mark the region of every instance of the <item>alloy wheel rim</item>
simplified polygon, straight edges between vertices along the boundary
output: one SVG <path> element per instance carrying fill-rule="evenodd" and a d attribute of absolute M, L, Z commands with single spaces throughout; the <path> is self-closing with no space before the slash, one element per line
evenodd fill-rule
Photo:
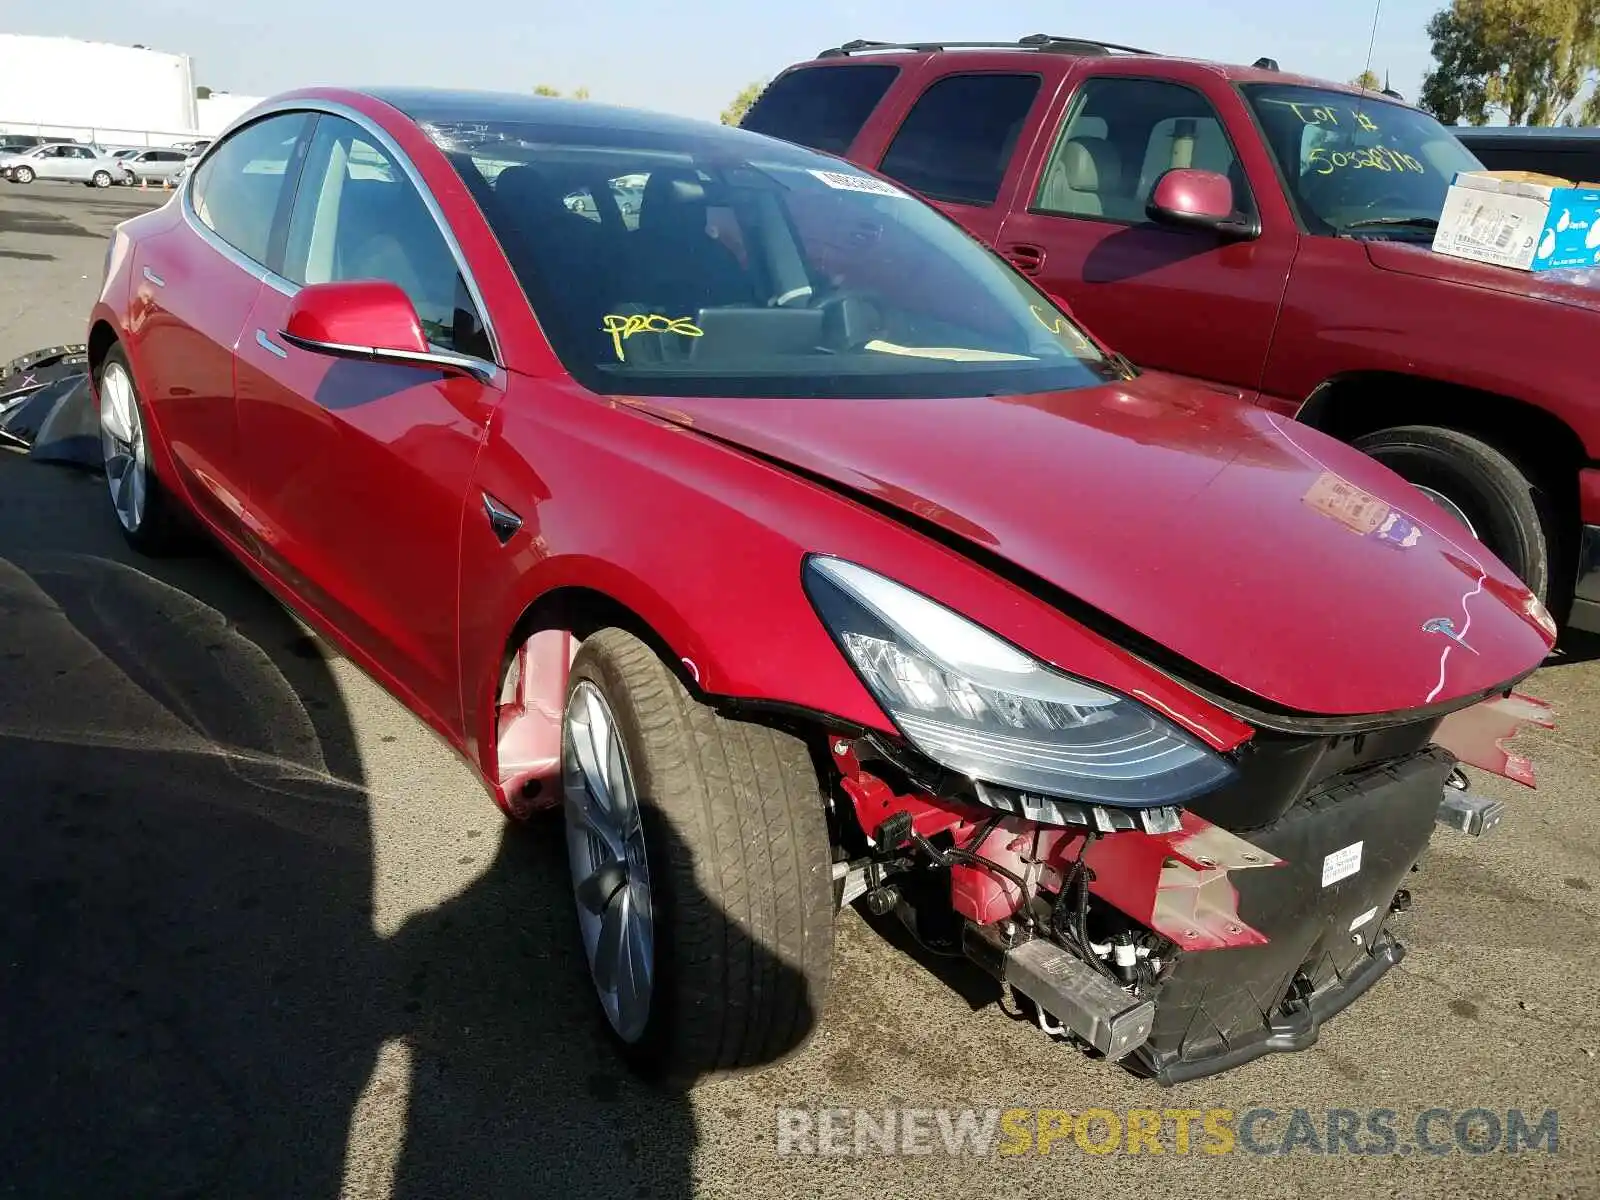
<path fill-rule="evenodd" d="M 135 533 L 142 524 L 147 493 L 147 453 L 145 436 L 130 377 L 121 363 L 112 363 L 103 371 L 100 389 L 100 422 L 105 473 L 115 512 L 124 529 Z"/>
<path fill-rule="evenodd" d="M 650 880 L 638 796 L 616 720 L 602 692 L 586 679 L 574 687 L 563 719 L 562 772 L 569 861 L 582 938 L 593 982 L 610 1025 L 625 1042 L 638 1042 L 648 1022 L 653 982 L 654 927 Z"/>
<path fill-rule="evenodd" d="M 1460 505 L 1443 493 L 1430 487 L 1419 485 L 1415 485 L 1420 492 L 1427 496 L 1461 523 L 1475 539 L 1481 540 L 1472 521 L 1468 517 Z"/>

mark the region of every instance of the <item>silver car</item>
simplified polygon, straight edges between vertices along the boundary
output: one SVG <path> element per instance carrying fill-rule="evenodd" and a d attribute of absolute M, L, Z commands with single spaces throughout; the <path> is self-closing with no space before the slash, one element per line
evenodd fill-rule
<path fill-rule="evenodd" d="M 0 175 L 16 183 L 31 183 L 36 179 L 51 179 L 81 182 L 89 186 L 106 187 L 126 180 L 128 173 L 120 161 L 96 146 L 74 143 L 51 143 L 0 159 Z"/>
<path fill-rule="evenodd" d="M 135 183 L 146 182 L 166 183 L 173 181 L 183 168 L 190 155 L 183 150 L 172 148 L 151 148 L 118 154 L 118 161 L 129 173 L 131 177 L 127 182 Z"/>

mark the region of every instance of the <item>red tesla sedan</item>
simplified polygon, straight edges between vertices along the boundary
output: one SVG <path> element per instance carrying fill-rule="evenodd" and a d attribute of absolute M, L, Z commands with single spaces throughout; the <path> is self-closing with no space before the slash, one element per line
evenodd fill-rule
<path fill-rule="evenodd" d="M 1388 924 L 1398 890 L 1440 820 L 1475 832 L 1497 812 L 1459 786 L 1458 760 L 1523 776 L 1497 742 L 1541 707 L 1511 692 L 1552 644 L 1550 617 L 1514 576 L 1421 494 L 1363 455 L 1218 390 L 1135 368 L 1078 327 L 1065 310 L 930 207 L 846 162 L 742 131 L 591 105 L 515 96 L 305 90 L 263 103 L 211 146 L 169 203 L 116 229 L 88 336 L 112 508 L 131 543 L 154 553 L 200 526 L 465 756 L 509 815 L 562 807 L 581 939 L 608 1026 L 639 1068 L 670 1079 L 775 1060 L 802 1044 L 823 1006 L 836 908 L 849 901 L 902 917 L 925 944 L 982 962 L 1050 1031 L 1167 1081 L 1303 1045 L 1403 954 Z"/>

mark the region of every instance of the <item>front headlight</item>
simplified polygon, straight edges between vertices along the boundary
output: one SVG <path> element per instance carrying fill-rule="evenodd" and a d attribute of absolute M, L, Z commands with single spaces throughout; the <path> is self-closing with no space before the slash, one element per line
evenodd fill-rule
<path fill-rule="evenodd" d="M 865 684 L 910 744 L 937 764 L 977 780 L 1094 803 L 1137 808 L 1181 804 L 1221 785 L 1235 774 L 1230 764 L 1196 739 L 1138 702 L 1067 677 L 942 605 L 859 565 L 816 555 L 806 562 L 805 585 L 815 607 Z"/>

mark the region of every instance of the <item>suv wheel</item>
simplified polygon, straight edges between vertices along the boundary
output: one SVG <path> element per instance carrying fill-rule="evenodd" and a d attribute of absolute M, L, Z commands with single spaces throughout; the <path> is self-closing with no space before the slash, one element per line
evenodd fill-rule
<path fill-rule="evenodd" d="M 1543 601 L 1548 601 L 1551 566 L 1550 541 L 1535 484 L 1509 457 L 1483 441 L 1451 429 L 1426 426 L 1408 426 L 1382 430 L 1357 438 L 1353 445 L 1394 470 L 1462 522 Z"/>
<path fill-rule="evenodd" d="M 609 1026 L 624 1055 L 641 1075 L 682 1086 L 704 1074 L 773 1063 L 805 1045 L 819 1018 L 830 969 L 834 905 L 824 803 L 811 758 L 802 740 L 767 727 L 728 719 L 695 700 L 651 648 L 630 633 L 612 627 L 585 639 L 573 662 L 562 729 L 562 775 L 569 859 L 585 958 Z"/>

